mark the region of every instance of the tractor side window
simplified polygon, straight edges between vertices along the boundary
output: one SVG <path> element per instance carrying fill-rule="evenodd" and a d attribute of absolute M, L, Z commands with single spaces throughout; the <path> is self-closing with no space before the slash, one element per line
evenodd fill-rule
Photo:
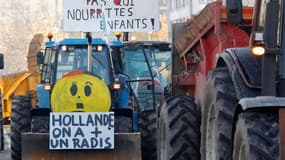
<path fill-rule="evenodd" d="M 45 50 L 44 59 L 44 63 L 42 67 L 42 82 L 45 83 L 52 83 L 51 81 L 53 73 L 52 67 L 53 67 L 54 60 L 55 54 L 55 50 L 53 48 L 49 47 L 48 46 Z"/>

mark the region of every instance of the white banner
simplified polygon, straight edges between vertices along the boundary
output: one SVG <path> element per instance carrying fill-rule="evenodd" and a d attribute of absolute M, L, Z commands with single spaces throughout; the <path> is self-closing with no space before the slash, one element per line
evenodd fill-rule
<path fill-rule="evenodd" d="M 74 112 L 66 113 L 58 112 L 56 113 L 51 113 L 50 117 L 49 148 L 54 150 L 67 149 L 114 149 L 114 112 Z"/>
<path fill-rule="evenodd" d="M 160 29 L 160 22 L 159 17 L 160 11 L 159 4 L 159 0 L 63 0 L 63 30 L 67 32 L 87 32 L 110 31 L 134 32 L 157 31 Z"/>

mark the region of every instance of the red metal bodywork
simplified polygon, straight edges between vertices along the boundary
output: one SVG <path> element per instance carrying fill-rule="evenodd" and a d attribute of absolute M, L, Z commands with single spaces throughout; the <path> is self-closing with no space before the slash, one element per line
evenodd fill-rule
<path fill-rule="evenodd" d="M 202 95 L 205 84 L 205 80 L 209 70 L 215 67 L 216 57 L 220 53 L 226 48 L 241 47 L 249 46 L 249 41 L 250 39 L 249 34 L 239 27 L 228 23 L 226 17 L 226 11 L 224 6 L 222 6 L 220 2 L 214 2 L 209 4 L 197 15 L 188 19 L 183 30 L 178 35 L 174 35 L 173 38 L 174 51 L 172 59 L 173 59 L 172 76 L 172 95 L 182 94 L 192 96 L 199 100 Z M 250 27 L 252 22 L 253 8 L 249 7 L 244 7 L 243 11 L 244 19 L 243 27 Z"/>

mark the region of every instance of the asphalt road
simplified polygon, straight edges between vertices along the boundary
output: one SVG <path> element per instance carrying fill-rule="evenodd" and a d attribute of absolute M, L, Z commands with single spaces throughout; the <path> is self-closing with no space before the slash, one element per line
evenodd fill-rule
<path fill-rule="evenodd" d="M 4 128 L 4 141 L 5 147 L 3 151 L 0 151 L 0 160 L 11 160 L 10 156 L 11 158 L 10 143 L 10 127 L 9 125 L 5 125 Z"/>

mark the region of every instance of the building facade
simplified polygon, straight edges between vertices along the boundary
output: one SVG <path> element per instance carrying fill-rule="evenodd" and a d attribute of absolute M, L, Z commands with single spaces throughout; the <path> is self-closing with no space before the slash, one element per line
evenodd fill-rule
<path fill-rule="evenodd" d="M 188 18 L 192 16 L 190 15 L 197 14 L 207 3 L 215 1 L 213 0 L 168 0 L 169 22 L 171 23 L 186 22 L 184 21 Z"/>

